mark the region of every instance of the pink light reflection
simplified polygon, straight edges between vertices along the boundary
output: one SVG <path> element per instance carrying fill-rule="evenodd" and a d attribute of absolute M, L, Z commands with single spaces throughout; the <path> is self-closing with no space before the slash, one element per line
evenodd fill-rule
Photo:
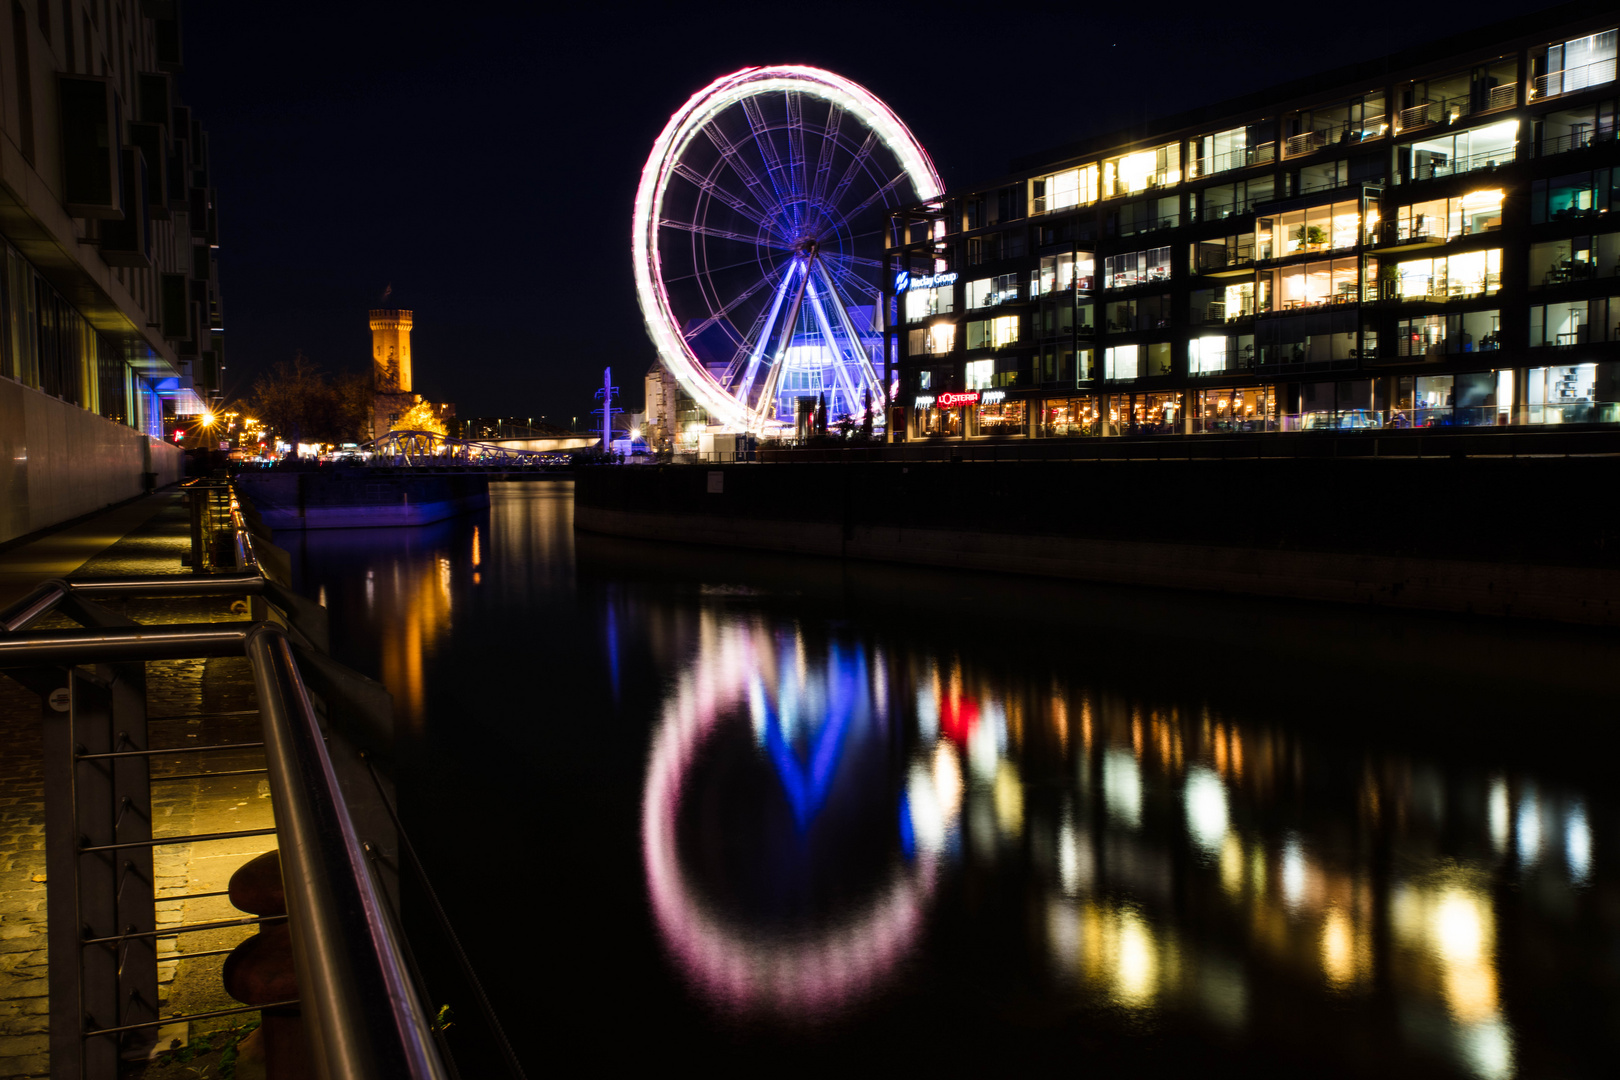
<path fill-rule="evenodd" d="M 748 673 L 771 670 L 771 639 L 762 626 L 751 633 L 741 622 L 717 627 L 707 615 L 698 670 L 684 673 L 666 705 L 653 745 L 643 799 L 643 853 L 651 902 L 664 940 L 688 978 L 716 1003 L 737 1010 L 763 1009 L 792 1015 L 823 1014 L 845 1007 L 877 985 L 914 946 L 921 929 L 925 904 L 932 894 L 938 865 L 935 852 L 919 850 L 913 867 L 898 866 L 894 877 L 866 906 L 836 924 L 769 940 L 753 929 L 743 934 L 726 925 L 692 889 L 678 861 L 676 823 L 684 778 L 705 738 L 714 730 L 722 714 L 745 703 Z"/>

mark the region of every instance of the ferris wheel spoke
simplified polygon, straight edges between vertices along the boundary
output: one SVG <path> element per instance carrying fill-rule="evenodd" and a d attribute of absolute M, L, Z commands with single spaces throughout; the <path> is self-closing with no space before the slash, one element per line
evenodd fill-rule
<path fill-rule="evenodd" d="M 804 226 L 804 197 L 808 189 L 807 177 L 805 173 L 806 157 L 803 103 L 800 93 L 789 91 L 786 95 L 788 122 L 787 132 L 789 152 L 787 166 L 787 172 L 797 225 Z"/>
<path fill-rule="evenodd" d="M 703 175 L 683 162 L 676 162 L 673 168 L 673 172 L 697 186 L 706 194 L 722 202 L 738 213 L 761 226 L 772 228 L 771 224 L 765 216 L 750 206 L 747 202 L 712 179 Z"/>
<path fill-rule="evenodd" d="M 704 133 L 734 171 L 743 181 L 748 190 L 767 214 L 782 215 L 783 207 L 779 199 L 773 196 L 766 183 L 749 163 L 741 149 L 734 143 L 714 124 L 704 126 Z"/>
<path fill-rule="evenodd" d="M 856 177 L 862 172 L 868 160 L 881 143 L 875 131 L 869 131 L 865 139 L 851 160 L 828 202 L 829 212 L 838 206 Z M 853 215 L 843 215 L 844 221 Z"/>
<path fill-rule="evenodd" d="M 767 276 L 751 286 L 717 311 L 711 313 L 708 317 L 696 324 L 690 329 L 682 332 L 682 336 L 688 341 L 692 341 L 712 326 L 726 319 L 731 312 L 765 287 L 774 283 L 772 276 Z"/>
<path fill-rule="evenodd" d="M 881 386 L 871 362 L 866 343 L 872 335 L 863 336 L 858 333 L 846 305 L 839 302 L 837 289 L 825 267 L 818 267 L 827 287 L 832 304 L 835 309 L 842 327 L 850 342 L 851 348 L 867 386 L 881 393 Z"/>
<path fill-rule="evenodd" d="M 747 363 L 738 393 L 738 398 L 746 404 L 756 377 L 760 360 L 769 343 L 771 332 L 794 280 L 799 263 L 796 259 L 789 266 L 773 296 L 771 304 L 761 312 L 748 339 L 744 341 L 728 366 L 728 386 L 732 370 L 744 352 L 748 353 Z"/>
<path fill-rule="evenodd" d="M 753 136 L 753 141 L 760 153 L 776 194 L 778 205 L 784 212 L 784 216 L 791 216 L 786 213 L 791 197 L 791 180 L 785 192 L 782 184 L 785 179 L 783 163 L 770 136 L 769 128 L 755 98 L 748 98 L 741 103 Z M 800 222 L 794 221 L 796 227 Z"/>
<path fill-rule="evenodd" d="M 819 153 L 815 178 L 812 185 L 809 202 L 812 207 L 819 206 L 826 193 L 827 186 L 831 176 L 832 166 L 838 143 L 838 136 L 844 110 L 836 103 L 830 103 L 828 117 Z"/>
<path fill-rule="evenodd" d="M 790 252 L 794 250 L 792 246 L 779 241 L 763 240 L 759 237 L 716 228 L 708 225 L 666 219 L 659 222 L 659 227 L 674 229 L 711 238 L 737 241 L 755 247 L 762 247 L 777 251 Z"/>
<path fill-rule="evenodd" d="M 887 196 L 903 183 L 907 182 L 910 178 L 907 172 L 902 170 L 860 204 L 851 211 L 849 217 L 857 217 L 881 198 L 887 203 Z"/>

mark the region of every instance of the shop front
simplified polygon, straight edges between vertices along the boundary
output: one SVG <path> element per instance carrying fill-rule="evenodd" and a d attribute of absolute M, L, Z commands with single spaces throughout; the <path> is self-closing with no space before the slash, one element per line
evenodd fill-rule
<path fill-rule="evenodd" d="M 1036 430 L 1039 437 L 1059 437 L 1090 436 L 1099 434 L 1099 420 L 1098 399 L 1094 396 L 1074 396 L 1076 397 L 1047 398 L 1039 403 L 1040 412 Z"/>
<path fill-rule="evenodd" d="M 1251 386 L 1198 391 L 1191 394 L 1194 414 L 1191 430 L 1197 433 L 1245 433 L 1277 430 L 1278 412 L 1275 388 L 1270 386 Z"/>
<path fill-rule="evenodd" d="M 936 395 L 920 395 L 915 398 L 908 428 L 908 439 L 1021 436 L 1028 433 L 1029 403 L 1022 400 L 1009 400 L 1004 390 L 942 392 Z"/>

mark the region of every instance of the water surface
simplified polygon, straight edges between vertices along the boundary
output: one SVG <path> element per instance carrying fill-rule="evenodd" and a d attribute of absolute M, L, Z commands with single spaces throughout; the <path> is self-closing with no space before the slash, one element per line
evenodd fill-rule
<path fill-rule="evenodd" d="M 498 484 L 488 513 L 417 529 L 316 532 L 288 537 L 303 589 L 328 604 L 339 658 L 384 681 L 397 698 L 399 794 L 407 826 L 530 1074 L 587 1056 L 605 1068 L 658 1055 L 727 1073 L 918 1065 L 954 1071 L 1033 1064 L 1144 1076 L 1236 1067 L 1358 1076 L 1602 1076 L 1620 1046 L 1620 892 L 1608 733 L 1615 719 L 1614 636 L 1567 629 L 654 545 L 572 533 L 569 484 Z M 452 1003 L 466 1075 L 499 1075 L 477 1009 L 417 896 L 407 892 L 407 918 L 437 998 Z"/>

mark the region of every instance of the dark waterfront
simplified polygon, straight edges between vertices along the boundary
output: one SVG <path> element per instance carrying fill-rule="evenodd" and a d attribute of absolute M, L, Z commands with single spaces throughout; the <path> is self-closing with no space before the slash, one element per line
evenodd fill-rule
<path fill-rule="evenodd" d="M 382 679 L 396 695 L 400 798 L 407 825 L 531 1075 L 583 1058 L 605 1067 L 659 1055 L 721 1072 L 885 1065 L 1004 1068 L 1039 1061 L 1107 1074 L 1178 1073 L 1227 1065 L 1333 1074 L 1582 1076 L 1606 1074 L 1620 1045 L 1620 813 L 1609 786 L 1614 637 L 1584 631 L 638 544 L 572 532 L 568 484 L 495 484 L 489 512 L 426 528 L 285 534 L 303 590 L 328 604 L 337 658 Z M 451 1042 L 479 1064 L 464 1075 L 496 1075 L 493 1052 L 418 903 L 407 893 L 407 921 L 436 985 L 461 1022 Z"/>

